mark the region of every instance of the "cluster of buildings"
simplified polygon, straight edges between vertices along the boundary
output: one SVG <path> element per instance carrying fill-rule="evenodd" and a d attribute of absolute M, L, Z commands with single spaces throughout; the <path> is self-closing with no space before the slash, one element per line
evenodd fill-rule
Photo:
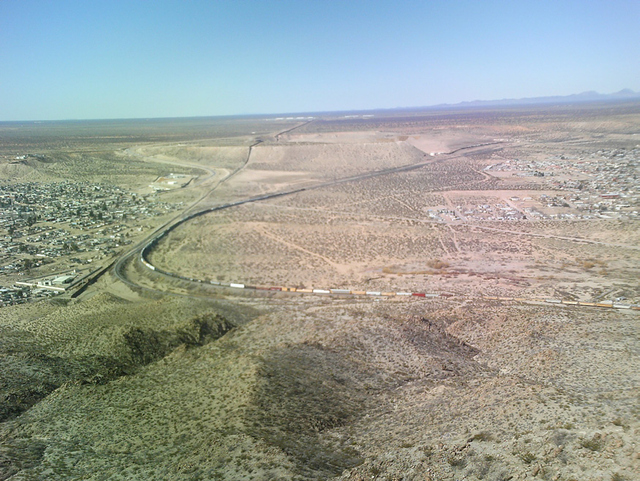
<path fill-rule="evenodd" d="M 499 203 L 493 204 L 463 205 L 458 205 L 453 209 L 446 208 L 434 209 L 428 209 L 427 214 L 429 218 L 438 222 L 473 221 L 491 221 L 520 220 L 525 218 L 525 214 L 507 204 Z"/>
<path fill-rule="evenodd" d="M 426 212 L 429 218 L 436 221 L 440 222 L 451 221 L 457 221 L 461 220 L 461 219 L 455 210 L 444 208 L 438 209 L 427 209 Z"/>
<path fill-rule="evenodd" d="M 140 195 L 126 191 L 116 186 L 100 184 L 63 182 L 57 183 L 35 183 L 0 184 L 0 306 L 24 302 L 30 298 L 48 296 L 62 291 L 30 284 L 29 277 L 43 275 L 41 267 L 48 266 L 45 271 L 62 270 L 89 264 L 115 255 L 121 247 L 132 243 L 131 237 L 141 232 L 143 220 L 163 215 L 180 207 L 180 204 L 170 204 L 159 202 L 154 195 Z"/>
<path fill-rule="evenodd" d="M 567 193 L 554 196 L 541 195 L 538 200 L 542 209 L 528 206 L 522 209 L 527 215 L 536 218 L 561 219 L 591 219 L 595 218 L 614 219 L 640 219 L 640 148 L 629 149 L 619 148 L 589 152 L 582 152 L 576 157 L 569 158 L 563 155 L 542 161 L 513 159 L 485 168 L 486 173 L 512 171 L 512 175 L 530 177 L 545 177 L 544 183 L 551 189 Z"/>
<path fill-rule="evenodd" d="M 477 220 L 502 221 L 521 220 L 525 218 L 525 214 L 519 210 L 507 204 L 501 203 L 497 203 L 493 204 L 485 204 L 473 206 L 457 206 L 457 208 L 465 220 Z"/>
<path fill-rule="evenodd" d="M 560 190 L 567 190 L 573 193 L 566 199 L 579 210 L 588 215 L 601 218 L 640 218 L 640 148 L 633 149 L 617 149 L 601 150 L 592 153 L 575 163 L 575 169 L 586 177 L 577 182 L 560 182 L 556 187 Z"/>
<path fill-rule="evenodd" d="M 180 174 L 170 173 L 169 175 L 163 176 L 158 177 L 153 183 L 148 186 L 155 191 L 167 191 L 179 188 L 185 187 L 193 180 L 193 176 L 184 174 Z"/>

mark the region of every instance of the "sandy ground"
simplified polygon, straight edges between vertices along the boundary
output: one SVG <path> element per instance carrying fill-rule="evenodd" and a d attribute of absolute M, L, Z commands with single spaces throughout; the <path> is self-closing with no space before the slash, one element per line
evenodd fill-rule
<path fill-rule="evenodd" d="M 135 262 L 127 267 L 127 277 L 144 287 L 127 287 L 107 275 L 76 301 L 55 300 L 0 309 L 3 415 L 0 427 L 0 479 L 196 479 L 493 480 L 620 481 L 640 478 L 638 405 L 640 324 L 636 312 L 478 300 L 476 296 L 547 297 L 593 301 L 621 298 L 630 303 L 640 301 L 639 226 L 631 220 L 553 221 L 496 221 L 445 218 L 457 206 L 504 203 L 519 207 L 511 198 L 556 193 L 551 183 L 519 177 L 502 180 L 482 173 L 484 167 L 504 158 L 542 159 L 562 152 L 627 145 L 639 114 L 591 112 L 509 113 L 471 113 L 361 121 L 316 121 L 256 146 L 247 165 L 203 201 L 213 204 L 432 158 L 434 162 L 418 170 L 319 189 L 202 216 L 172 231 L 151 253 L 152 262 L 163 269 L 198 278 L 261 284 L 396 291 L 408 290 L 456 293 L 454 299 L 347 298 L 256 292 L 236 297 L 231 290 L 208 288 L 152 274 Z M 135 154 L 150 160 L 204 166 L 217 174 L 193 188 L 192 199 L 216 185 L 218 172 L 230 172 L 242 164 L 248 143 L 246 136 L 236 143 L 141 145 Z M 493 139 L 505 139 L 502 145 L 441 161 L 429 154 Z"/>
<path fill-rule="evenodd" d="M 239 207 L 227 212 L 207 215 L 173 231 L 152 254 L 151 261 L 160 268 L 190 277 L 248 284 L 317 288 L 333 287 L 360 290 L 453 292 L 462 295 L 491 295 L 521 297 L 547 297 L 596 302 L 625 296 L 631 303 L 640 300 L 637 281 L 640 256 L 638 249 L 638 231 L 634 223 L 621 221 L 499 222 L 480 221 L 436 222 L 426 214 L 453 205 L 504 202 L 520 191 L 441 191 L 428 168 L 415 172 L 398 174 L 384 180 L 376 179 L 297 194 L 292 197 Z"/>

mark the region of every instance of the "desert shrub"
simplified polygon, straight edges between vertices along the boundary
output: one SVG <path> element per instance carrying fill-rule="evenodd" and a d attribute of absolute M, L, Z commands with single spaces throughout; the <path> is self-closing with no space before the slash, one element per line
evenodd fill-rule
<path fill-rule="evenodd" d="M 430 267 L 434 269 L 439 269 L 437 270 L 443 269 L 449 267 L 448 263 L 439 259 L 433 259 L 429 261 L 428 260 L 427 265 Z"/>
<path fill-rule="evenodd" d="M 461 468 L 465 466 L 466 464 L 466 460 L 464 457 L 457 455 L 453 454 L 448 456 L 447 457 L 446 459 L 449 465 L 455 468 Z"/>
<path fill-rule="evenodd" d="M 485 455 L 481 460 L 479 460 L 471 471 L 473 473 L 480 479 L 485 479 L 491 470 L 493 461 L 494 461 L 493 457 Z"/>
<path fill-rule="evenodd" d="M 489 433 L 485 431 L 480 431 L 482 432 L 477 433 L 472 436 L 471 441 L 491 441 L 494 437 Z"/>
<path fill-rule="evenodd" d="M 551 439 L 557 446 L 567 444 L 567 440 L 568 441 L 573 437 L 569 431 L 563 430 L 557 430 L 553 435 Z"/>
<path fill-rule="evenodd" d="M 519 455 L 518 455 L 522 461 L 526 464 L 531 464 L 536 458 L 536 456 L 532 453 L 530 451 L 526 451 L 526 452 L 519 453 Z"/>
<path fill-rule="evenodd" d="M 603 449 L 604 443 L 600 435 L 596 434 L 590 439 L 585 439 L 581 440 L 580 445 L 585 448 L 595 452 Z"/>
<path fill-rule="evenodd" d="M 425 455 L 426 457 L 430 457 L 433 453 L 433 447 L 431 446 L 425 446 L 420 448 Z"/>
<path fill-rule="evenodd" d="M 496 474 L 493 478 L 494 481 L 509 481 L 513 479 L 513 475 L 511 474 L 507 471 L 502 471 L 498 473 L 496 473 Z"/>

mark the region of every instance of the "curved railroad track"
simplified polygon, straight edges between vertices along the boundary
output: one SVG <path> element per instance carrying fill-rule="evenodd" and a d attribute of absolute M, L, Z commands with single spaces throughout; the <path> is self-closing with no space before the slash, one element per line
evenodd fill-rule
<path fill-rule="evenodd" d="M 167 290 L 156 289 L 138 284 L 127 277 L 123 266 L 135 255 L 137 260 L 149 270 L 167 277 L 200 284 L 206 284 L 218 287 L 232 289 L 238 292 L 245 290 L 292 292 L 315 295 L 364 296 L 383 298 L 390 297 L 432 298 L 436 297 L 468 299 L 480 299 L 490 301 L 508 301 L 549 304 L 554 305 L 626 309 L 640 310 L 639 306 L 626 304 L 581 302 L 561 299 L 507 297 L 487 296 L 475 297 L 455 295 L 448 293 L 361 291 L 338 288 L 330 288 L 300 289 L 292 287 L 272 286 L 251 286 L 240 283 L 222 283 L 210 280 L 196 279 L 165 271 L 151 264 L 148 259 L 149 254 L 159 241 L 177 227 L 199 216 L 235 207 L 241 205 L 292 195 L 304 191 L 324 188 L 344 183 L 360 181 L 365 179 L 418 169 L 427 165 L 451 159 L 457 154 L 498 144 L 503 142 L 491 142 L 459 148 L 434 158 L 413 164 L 380 170 L 320 183 L 310 186 L 253 197 L 192 212 L 195 204 L 186 211 L 157 229 L 114 263 L 113 273 L 122 282 L 132 287 L 158 293 L 192 297 L 201 297 L 188 294 L 181 294 Z M 245 162 L 216 185 L 202 200 L 220 185 L 234 176 L 248 164 L 252 149 L 264 141 L 260 140 L 251 145 Z"/>

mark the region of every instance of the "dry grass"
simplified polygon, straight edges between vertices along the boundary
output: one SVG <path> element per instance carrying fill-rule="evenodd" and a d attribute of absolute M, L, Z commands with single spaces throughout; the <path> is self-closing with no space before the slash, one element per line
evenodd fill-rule
<path fill-rule="evenodd" d="M 571 148 L 560 142 L 579 128 L 581 138 L 606 143 L 602 135 L 631 127 L 593 108 L 580 125 L 572 123 L 581 110 L 541 112 L 410 116 L 406 118 L 315 122 L 258 148 L 246 172 L 216 194 L 216 202 L 289 187 L 297 170 L 302 180 L 326 178 L 407 163 L 425 156 L 407 142 L 446 149 L 463 142 L 515 134 L 523 141 L 433 164 L 420 170 L 317 190 L 205 216 L 172 232 L 151 255 L 154 263 L 186 275 L 270 285 L 313 285 L 390 290 L 446 290 L 467 296 L 463 299 L 372 299 L 277 295 L 222 300 L 226 292 L 199 290 L 148 276 L 145 285 L 174 289 L 176 294 L 217 296 L 218 301 L 174 296 L 150 300 L 122 290 L 133 302 L 102 293 L 77 303 L 28 305 L 0 310 L 3 388 L 21 386 L 12 400 L 37 400 L 0 427 L 0 471 L 17 479 L 338 479 L 467 479 L 471 480 L 544 479 L 638 479 L 635 445 L 638 428 L 638 326 L 633 312 L 480 302 L 472 295 L 560 296 L 564 291 L 581 299 L 623 296 L 639 300 L 637 250 L 612 250 L 607 241 L 637 245 L 637 225 L 620 222 L 436 222 L 428 213 L 455 208 L 459 199 L 498 199 L 506 183 L 510 192 L 531 187 L 523 179 L 491 180 L 481 174 L 483 166 L 508 158 L 545 158 Z M 143 153 L 210 166 L 231 167 L 239 160 L 247 139 L 222 145 L 147 145 Z M 215 314 L 238 326 L 213 342 L 226 328 Z M 576 236 L 606 244 L 580 244 L 567 239 Z M 118 291 L 104 279 L 95 288 Z"/>

